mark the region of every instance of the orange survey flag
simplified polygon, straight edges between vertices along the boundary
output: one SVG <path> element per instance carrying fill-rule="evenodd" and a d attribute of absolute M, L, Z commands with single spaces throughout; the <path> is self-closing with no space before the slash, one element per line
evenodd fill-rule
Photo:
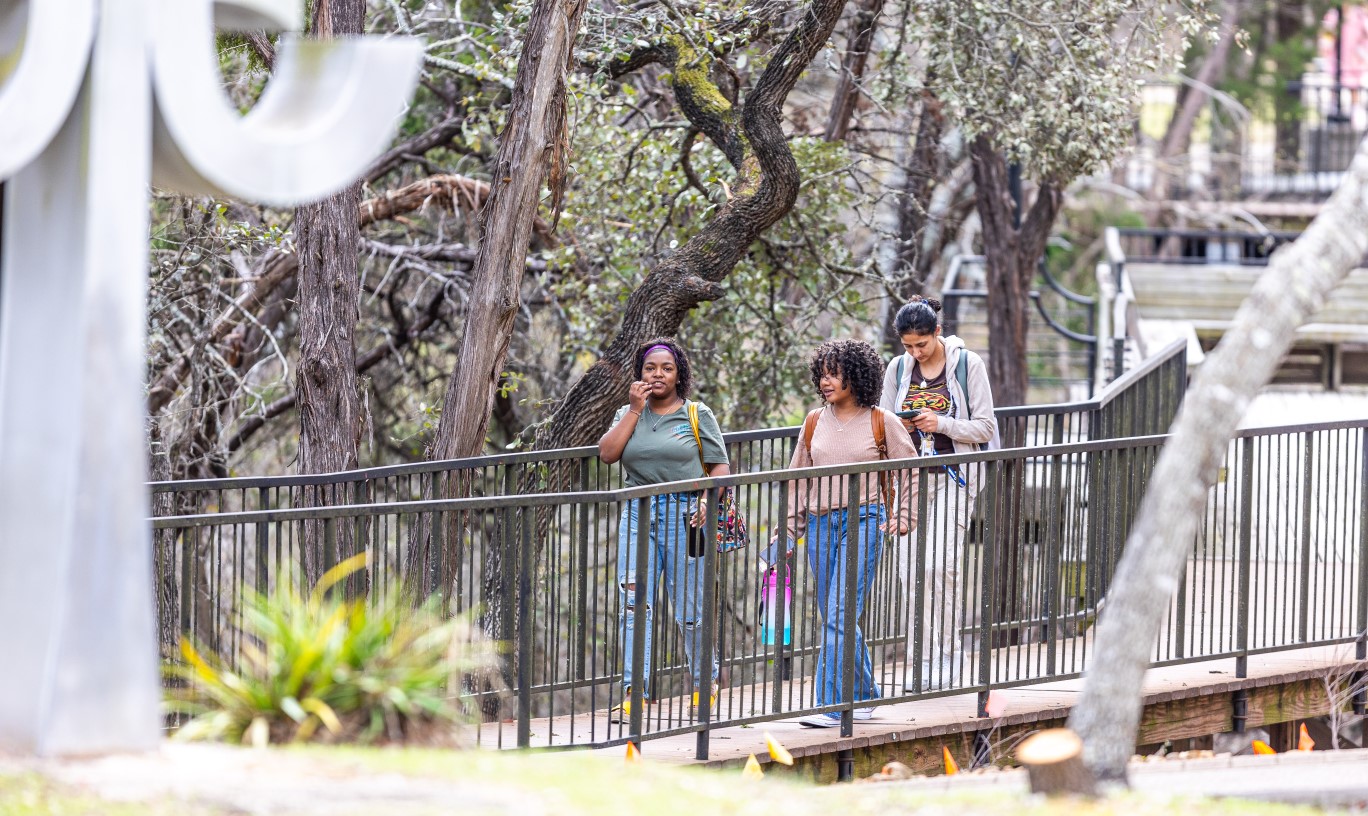
<path fill-rule="evenodd" d="M 943 746 L 943 759 L 946 775 L 956 775 L 959 771 L 958 766 L 947 747 Z"/>
<path fill-rule="evenodd" d="M 1302 751 L 1310 751 L 1314 749 L 1315 741 L 1310 737 L 1305 723 L 1300 725 L 1300 730 L 1297 750 Z"/>
<path fill-rule="evenodd" d="M 1253 754 L 1258 755 L 1267 755 L 1276 754 L 1276 751 L 1264 741 L 1256 739 L 1252 741 Z"/>

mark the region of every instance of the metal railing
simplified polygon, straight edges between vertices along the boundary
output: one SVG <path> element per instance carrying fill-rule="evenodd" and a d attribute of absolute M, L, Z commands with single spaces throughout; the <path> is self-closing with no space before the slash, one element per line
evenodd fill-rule
<path fill-rule="evenodd" d="M 1096 334 L 1096 299 L 1070 291 L 1056 280 L 1042 260 L 1037 275 L 1040 286 L 1028 293 L 1034 312 L 1028 318 L 1027 362 L 1032 386 L 1052 388 L 1084 385 L 1090 398 L 1094 393 L 1099 344 Z M 961 255 L 952 259 L 941 296 L 944 307 L 944 332 L 968 338 L 970 346 L 982 353 L 991 353 L 987 313 L 988 291 L 984 270 L 985 257 Z"/>
<path fill-rule="evenodd" d="M 1359 85 L 1336 82 L 1333 78 L 1308 76 L 1301 80 L 1288 83 L 1285 96 L 1277 102 L 1280 117 L 1270 149 L 1246 156 L 1242 170 L 1242 185 L 1247 193 L 1328 195 L 1337 187 L 1368 127 L 1368 91 Z"/>
<path fill-rule="evenodd" d="M 873 705 L 944 694 L 1016 686 L 1077 676 L 1089 666 L 1092 626 L 1166 437 L 1144 436 L 939 457 L 935 464 L 957 465 L 981 491 L 966 536 L 953 535 L 953 514 L 936 515 L 928 502 L 941 471 L 916 460 L 742 475 L 646 488 L 157 518 L 158 554 L 173 569 L 206 547 L 222 564 L 205 587 L 217 624 L 199 635 L 230 653 L 235 647 L 231 598 L 240 584 L 267 587 L 290 578 L 313 524 L 324 542 L 342 542 L 344 530 L 362 530 L 347 550 L 326 553 L 328 564 L 361 550 L 369 554 L 368 586 L 376 594 L 414 579 L 404 548 L 413 529 L 441 530 L 443 558 L 435 585 L 451 611 L 477 614 L 486 632 L 506 644 L 506 692 L 468 690 L 487 719 L 477 737 L 485 745 L 604 745 L 692 733 L 706 757 L 710 732 L 723 728 L 828 711 L 851 712 L 854 701 L 818 706 L 813 687 L 826 630 L 807 539 L 788 566 L 793 598 L 766 626 L 756 556 L 789 513 L 798 481 L 849 511 L 859 502 L 850 487 L 883 471 L 903 485 L 917 484 L 919 525 L 913 534 L 884 544 L 859 620 L 883 694 Z M 1368 616 L 1368 496 L 1364 493 L 1368 420 L 1242 431 L 1231 445 L 1152 656 L 1159 665 L 1234 656 L 1239 672 L 1258 653 L 1316 645 L 1356 642 L 1362 659 Z M 733 486 L 756 538 L 748 548 L 723 555 L 708 546 L 698 567 L 705 590 L 696 620 L 704 652 L 717 658 L 722 686 L 716 709 L 692 712 L 683 634 L 664 585 L 653 599 L 654 622 L 635 643 L 622 637 L 620 581 L 642 582 L 644 574 L 625 570 L 620 553 L 635 547 L 637 564 L 648 564 L 646 536 L 622 539 L 618 519 L 628 505 L 644 512 L 661 494 L 725 487 Z M 904 655 L 921 653 L 935 612 L 912 600 L 926 596 L 933 576 L 918 565 L 958 566 L 962 586 L 952 595 L 961 619 L 952 659 L 958 679 L 943 690 L 901 694 L 905 683 L 919 688 L 923 666 Z M 638 690 L 653 700 L 625 722 L 610 722 L 607 710 L 623 702 L 622 665 L 643 677 L 646 638 L 653 644 L 653 682 Z M 853 560 L 836 565 L 838 580 L 854 584 Z M 180 624 L 194 633 L 200 611 L 189 605 Z M 843 672 L 840 700 L 851 701 L 852 676 Z M 968 493 L 949 491 L 951 504 L 968 500 Z M 847 615 L 847 644 L 856 620 Z"/>
<path fill-rule="evenodd" d="M 1267 264 L 1271 253 L 1282 245 L 1290 243 L 1300 236 L 1300 232 L 1282 231 L 1257 232 L 1245 231 L 1172 229 L 1163 228 L 1116 228 L 1123 260 L 1145 263 L 1188 264 L 1195 265 L 1221 263 L 1262 266 Z"/>
<path fill-rule="evenodd" d="M 153 517 L 178 515 L 414 501 L 429 498 L 616 489 L 624 485 L 620 467 L 600 462 L 595 446 L 406 464 L 327 474 L 152 482 Z M 995 413 L 1004 447 L 1164 433 L 1175 416 L 1186 388 L 1186 348 L 1175 342 L 1088 400 L 1081 402 L 999 408 Z M 780 469 L 789 463 L 800 426 L 724 433 L 733 473 Z"/>

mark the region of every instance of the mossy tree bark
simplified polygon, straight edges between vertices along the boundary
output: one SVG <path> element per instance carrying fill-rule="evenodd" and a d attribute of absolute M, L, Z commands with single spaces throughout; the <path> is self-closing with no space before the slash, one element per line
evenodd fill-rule
<path fill-rule="evenodd" d="M 724 293 L 721 283 L 762 233 L 793 209 L 801 182 L 797 164 L 787 145 L 780 110 L 799 77 L 827 41 L 844 8 L 846 0 L 813 0 L 778 49 L 737 114 L 727 106 L 710 111 L 689 100 L 722 98 L 715 86 L 690 88 L 688 95 L 677 93 L 683 112 L 738 166 L 738 180 L 729 199 L 714 218 L 676 252 L 655 266 L 628 299 L 621 328 L 599 359 L 572 388 L 536 436 L 535 448 L 546 449 L 591 444 L 606 428 L 615 409 L 622 404 L 632 373 L 631 356 L 639 344 L 652 336 L 676 334 L 689 312 L 703 302 L 719 299 Z M 700 69 L 692 74 L 692 80 L 706 81 Z"/>
<path fill-rule="evenodd" d="M 1159 459 L 1115 575 L 1098 625 L 1094 657 L 1086 674 L 1083 695 L 1068 722 L 1084 741 L 1084 759 L 1099 779 L 1125 781 L 1126 764 L 1134 749 L 1141 709 L 1142 684 L 1153 647 L 1181 577 L 1212 487 L 1235 431 L 1251 400 L 1272 376 L 1294 340 L 1297 328 L 1317 312 L 1337 285 L 1368 254 L 1368 144 L 1361 143 L 1343 183 L 1298 241 L 1279 250 L 1235 316 L 1232 327 L 1199 369 Z"/>

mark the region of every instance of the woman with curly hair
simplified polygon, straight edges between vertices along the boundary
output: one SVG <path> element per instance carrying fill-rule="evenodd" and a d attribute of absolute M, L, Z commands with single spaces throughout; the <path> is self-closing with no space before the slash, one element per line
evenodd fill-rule
<path fill-rule="evenodd" d="M 838 705 L 841 701 L 846 615 L 859 615 L 876 572 L 885 533 L 904 534 L 916 521 L 916 482 L 902 490 L 898 509 L 886 506 L 894 492 L 884 486 L 895 477 L 870 473 L 858 480 L 858 507 L 850 507 L 847 476 L 798 481 L 786 525 L 787 542 L 793 542 L 805 532 L 809 566 L 816 580 L 816 595 L 823 620 L 823 635 L 817 663 L 816 706 Z M 810 364 L 811 381 L 825 404 L 808 415 L 789 468 L 851 464 L 917 456 L 912 440 L 895 415 L 878 407 L 883 362 L 872 345 L 854 339 L 823 342 L 812 354 Z M 881 697 L 865 641 L 857 623 L 855 629 L 854 701 L 871 700 Z M 815 727 L 840 726 L 841 714 L 832 712 L 802 718 L 802 724 Z M 844 569 L 850 556 L 856 560 L 855 598 L 848 598 Z M 855 708 L 854 720 L 871 720 L 873 708 Z"/>
<path fill-rule="evenodd" d="M 999 447 L 993 397 L 984 361 L 956 336 L 943 336 L 939 301 L 916 296 L 897 312 L 893 323 L 906 352 L 889 363 L 884 378 L 880 406 L 899 413 L 924 455 L 967 453 Z M 959 636 L 968 600 L 961 592 L 961 568 L 964 542 L 979 486 L 979 468 L 943 466 L 928 468 L 926 563 L 915 568 L 923 572 L 921 605 L 926 629 L 921 654 L 914 654 L 913 626 L 915 603 L 906 606 L 908 673 L 903 690 L 913 692 L 953 687 L 963 677 L 962 665 L 973 666 Z M 915 547 L 910 537 L 897 547 L 899 576 L 910 596 L 916 581 L 913 564 Z M 910 667 L 920 660 L 919 683 Z"/>
<path fill-rule="evenodd" d="M 640 680 L 644 702 L 649 703 L 653 610 L 656 584 L 663 572 L 666 591 L 681 630 L 693 682 L 693 707 L 697 709 L 701 689 L 711 689 L 710 699 L 715 703 L 718 665 L 714 658 L 710 670 L 701 665 L 703 605 L 708 596 L 703 587 L 703 558 L 690 553 L 688 544 L 690 529 L 697 536 L 706 516 L 697 491 L 656 494 L 648 501 L 648 516 L 639 515 L 639 501 L 625 502 L 620 520 L 618 540 L 618 576 L 622 614 L 620 631 L 623 655 L 623 703 L 613 711 L 613 718 L 623 723 L 631 716 L 631 687 Z M 599 440 L 600 458 L 607 464 L 621 461 L 628 487 L 729 475 L 728 459 L 720 427 L 710 408 L 696 402 L 697 429 L 690 417 L 688 396 L 693 382 L 689 356 L 676 341 L 665 336 L 643 343 L 634 357 L 635 381 L 629 386 L 628 403 L 619 409 L 610 428 Z M 631 655 L 638 601 L 644 606 L 643 622 L 647 632 L 642 677 L 634 677 Z M 637 588 L 638 531 L 642 525 L 648 525 L 648 545 L 645 587 Z"/>

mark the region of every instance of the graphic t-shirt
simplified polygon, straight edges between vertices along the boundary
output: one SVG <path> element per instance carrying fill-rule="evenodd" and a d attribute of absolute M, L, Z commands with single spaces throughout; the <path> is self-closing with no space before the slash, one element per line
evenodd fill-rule
<path fill-rule="evenodd" d="M 900 410 L 905 411 L 918 411 L 925 408 L 931 410 L 940 416 L 954 416 L 955 405 L 947 384 L 946 365 L 936 377 L 928 380 L 922 374 L 919 364 L 914 362 L 911 374 L 911 381 Z M 930 435 L 933 441 L 936 454 L 949 454 L 954 452 L 953 441 L 946 434 L 935 433 Z M 904 424 L 917 443 L 918 449 L 924 453 L 924 434 L 917 430 L 910 420 L 904 420 Z"/>
<path fill-rule="evenodd" d="M 627 486 L 638 486 L 705 477 L 685 404 L 676 411 L 667 415 L 656 414 L 645 407 L 624 450 L 621 460 Z M 727 463 L 728 459 L 719 425 L 712 411 L 703 403 L 695 403 L 698 409 L 699 433 L 703 450 L 703 459 L 709 464 Z M 615 413 L 614 424 L 621 420 L 629 407 L 624 405 Z"/>

